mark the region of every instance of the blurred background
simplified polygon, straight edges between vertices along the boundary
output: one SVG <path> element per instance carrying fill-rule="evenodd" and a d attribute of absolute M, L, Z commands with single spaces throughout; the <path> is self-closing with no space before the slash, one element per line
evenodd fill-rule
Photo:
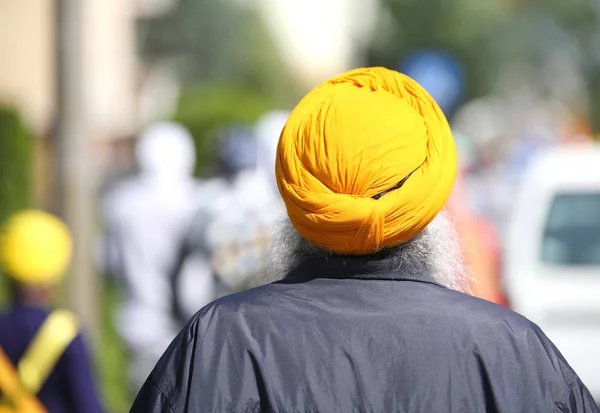
<path fill-rule="evenodd" d="M 269 224 L 283 213 L 272 178 L 273 146 L 289 111 L 308 90 L 330 77 L 351 68 L 377 65 L 395 69 L 416 78 L 436 99 L 450 120 L 458 147 L 461 171 L 448 208 L 455 216 L 471 268 L 480 278 L 473 283 L 473 294 L 520 311 L 542 326 L 596 395 L 600 393 L 600 305 L 600 155 L 594 143 L 600 126 L 600 0 L 0 0 L 0 222 L 23 208 L 42 208 L 63 218 L 71 229 L 75 247 L 72 263 L 57 304 L 70 307 L 80 316 L 93 353 L 102 400 L 108 412 L 127 412 L 139 383 L 187 318 L 212 298 L 246 287 L 245 280 L 264 258 L 269 242 Z M 9 305 L 8 289 L 0 287 L 2 302 Z"/>

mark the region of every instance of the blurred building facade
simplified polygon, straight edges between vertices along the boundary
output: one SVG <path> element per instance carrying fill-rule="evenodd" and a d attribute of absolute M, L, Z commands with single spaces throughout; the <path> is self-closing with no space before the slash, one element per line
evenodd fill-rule
<path fill-rule="evenodd" d="M 117 0 L 89 0 L 81 2 L 80 38 L 71 41 L 80 42 L 84 55 L 80 57 L 86 85 L 84 93 L 85 108 L 88 113 L 87 120 L 93 135 L 101 138 L 131 133 L 135 125 L 135 95 L 136 83 L 135 32 L 136 2 Z M 59 48 L 56 19 L 59 12 L 59 1 L 33 0 L 24 2 L 8 0 L 0 0 L 0 49 L 4 61 L 0 69 L 0 99 L 19 108 L 35 131 L 42 134 L 51 127 L 56 111 L 58 95 L 57 50 Z M 140 10 L 145 10 L 144 2 L 139 2 Z M 64 1 L 64 6 L 68 8 L 72 2 Z"/>
<path fill-rule="evenodd" d="M 55 43 L 53 14 L 54 10 L 52 2 L 41 0 L 22 1 L 0 0 L 0 52 L 3 57 L 3 62 L 0 66 L 0 101 L 5 102 L 18 107 L 31 126 L 38 132 L 45 130 L 51 122 L 53 107 L 56 98 L 55 75 L 55 60 L 54 51 Z"/>
<path fill-rule="evenodd" d="M 33 200 L 36 206 L 60 213 L 70 225 L 77 246 L 72 267 L 70 302 L 93 331 L 96 324 L 96 305 L 97 295 L 94 289 L 94 271 L 91 262 L 91 234 L 93 230 L 94 194 L 103 172 L 110 163 L 110 146 L 104 142 L 133 134 L 137 123 L 135 28 L 137 7 L 143 3 L 119 0 L 88 0 L 84 1 L 58 0 L 40 0 L 22 1 L 0 0 L 0 51 L 4 60 L 0 68 L 0 103 L 16 108 L 23 116 L 37 138 L 35 144 L 36 150 Z"/>

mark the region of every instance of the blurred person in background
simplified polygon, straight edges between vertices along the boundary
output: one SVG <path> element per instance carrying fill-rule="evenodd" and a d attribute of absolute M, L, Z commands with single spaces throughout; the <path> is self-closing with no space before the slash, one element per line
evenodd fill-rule
<path fill-rule="evenodd" d="M 291 114 L 281 134 L 276 161 L 278 187 L 292 225 L 277 245 L 282 247 L 282 262 L 268 273 L 273 283 L 219 299 L 203 308 L 184 328 L 158 363 L 134 402 L 131 413 L 162 412 L 244 411 L 527 412 L 599 412 L 586 387 L 541 330 L 525 318 L 501 306 L 465 294 L 469 287 L 456 237 L 442 210 L 452 190 L 456 173 L 456 152 L 451 130 L 440 108 L 421 86 L 408 77 L 384 68 L 356 69 L 327 81 L 306 95 Z"/>
<path fill-rule="evenodd" d="M 13 215 L 4 226 L 0 239 L 0 260 L 3 272 L 10 278 L 12 293 L 12 304 L 7 312 L 0 314 L 0 412 L 43 413 L 100 413 L 101 408 L 93 377 L 92 363 L 80 332 L 76 316 L 66 309 L 50 309 L 71 257 L 72 242 L 66 225 L 56 217 L 42 211 L 28 210 Z"/>
<path fill-rule="evenodd" d="M 170 271 L 176 259 L 178 247 L 190 222 L 193 210 L 192 205 L 202 188 L 200 184 L 193 176 L 195 161 L 195 150 L 192 137 L 183 126 L 168 121 L 150 126 L 142 135 L 136 145 L 136 155 L 140 170 L 139 175 L 118 184 L 108 192 L 103 202 L 104 217 L 107 230 L 106 238 L 109 250 L 113 252 L 108 266 L 111 272 L 117 275 L 125 285 L 126 295 L 119 311 L 117 328 L 131 355 L 131 378 L 134 391 L 138 390 L 154 364 L 176 334 L 180 327 L 174 316 L 170 291 Z M 187 271 L 194 273 L 192 289 L 200 305 L 214 299 L 214 287 L 211 274 L 205 262 L 195 261 L 188 263 Z"/>
<path fill-rule="evenodd" d="M 453 134 L 457 148 L 458 167 L 456 181 L 451 194 L 445 207 L 448 212 L 454 219 L 455 226 L 464 250 L 465 262 L 469 273 L 477 275 L 471 281 L 470 288 L 473 295 L 501 305 L 508 305 L 501 278 L 501 258 L 502 252 L 499 238 L 492 221 L 473 207 L 472 194 L 468 192 L 467 181 L 470 167 L 474 157 L 474 146 L 465 136 L 457 132 Z"/>
<path fill-rule="evenodd" d="M 218 134 L 216 164 L 217 175 L 216 179 L 225 179 L 229 184 L 234 184 L 239 175 L 244 172 L 252 169 L 256 166 L 257 160 L 257 145 L 255 132 L 251 125 L 243 124 L 230 124 L 221 128 Z"/>
<path fill-rule="evenodd" d="M 231 197 L 238 177 L 245 171 L 253 169 L 256 164 L 256 140 L 251 124 L 233 123 L 221 127 L 217 134 L 214 168 L 217 175 L 206 181 L 203 191 L 194 198 L 191 206 L 193 213 L 189 225 L 177 246 L 177 257 L 170 271 L 171 288 L 180 294 L 175 294 L 174 308 L 177 319 L 182 324 L 203 306 L 191 295 L 192 291 L 188 286 L 188 281 L 193 274 L 186 277 L 185 268 L 190 261 L 204 261 L 215 285 L 214 295 L 219 296 L 229 294 L 234 291 L 227 273 L 216 271 L 212 258 L 214 253 L 223 243 L 222 237 L 230 236 L 230 229 L 227 224 L 240 218 L 236 211 L 238 204 L 232 204 Z M 218 230 L 209 237 L 207 229 L 214 227 Z"/>
<path fill-rule="evenodd" d="M 515 143 L 510 129 L 514 127 L 512 120 L 508 115 L 507 105 L 504 100 L 495 96 L 489 96 L 466 103 L 457 112 L 453 121 L 453 130 L 456 138 L 460 140 L 459 146 L 465 147 L 467 142 L 469 146 L 469 156 L 468 169 L 464 171 L 464 188 L 468 195 L 473 213 L 490 220 L 498 235 L 500 243 L 504 240 L 503 233 L 512 198 L 514 194 L 509 183 L 509 177 L 506 165 L 507 161 L 506 157 L 507 149 Z"/>
<path fill-rule="evenodd" d="M 188 224 L 175 245 L 175 257 L 168 271 L 168 278 L 171 290 L 173 316 L 180 327 L 205 304 L 215 298 L 233 292 L 215 270 L 211 260 L 211 255 L 205 248 L 204 239 L 206 226 L 211 223 L 215 216 L 227 208 L 223 201 L 230 193 L 238 175 L 243 171 L 254 167 L 256 162 L 256 143 L 252 128 L 248 125 L 241 123 L 232 123 L 221 127 L 217 134 L 215 149 L 214 164 L 210 166 L 216 172 L 214 177 L 199 182 L 199 189 L 190 201 L 190 217 Z M 209 289 L 201 286 L 202 281 L 210 286 L 210 296 L 206 295 Z"/>
<path fill-rule="evenodd" d="M 256 162 L 254 167 L 242 170 L 236 178 L 228 196 L 225 200 L 230 206 L 214 217 L 214 224 L 207 229 L 207 238 L 214 241 L 217 248 L 213 247 L 212 262 L 216 271 L 233 292 L 245 288 L 250 276 L 253 276 L 269 256 L 273 224 L 285 215 L 284 206 L 278 194 L 275 176 L 275 162 L 278 139 L 289 114 L 283 111 L 274 111 L 264 114 L 254 127 Z"/>
<path fill-rule="evenodd" d="M 241 128 L 231 129 L 221 137 L 219 156 L 226 172 L 224 176 L 229 184 L 225 186 L 217 182 L 223 179 L 215 178 L 211 191 L 212 195 L 199 204 L 193 223 L 183 245 L 173 274 L 175 290 L 188 291 L 182 278 L 182 269 L 185 262 L 194 257 L 202 256 L 211 263 L 211 268 L 220 284 L 219 295 L 222 296 L 246 288 L 249 280 L 269 257 L 271 243 L 272 225 L 285 214 L 284 207 L 278 194 L 275 176 L 275 159 L 278 140 L 288 115 L 285 111 L 274 111 L 265 114 L 250 131 Z M 176 305 L 184 322 L 201 308 L 198 303 L 188 299 L 188 305 Z"/>

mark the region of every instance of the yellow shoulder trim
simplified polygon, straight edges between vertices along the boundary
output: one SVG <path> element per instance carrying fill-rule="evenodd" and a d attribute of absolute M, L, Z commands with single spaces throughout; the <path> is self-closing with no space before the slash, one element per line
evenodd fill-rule
<path fill-rule="evenodd" d="M 33 394 L 37 394 L 60 358 L 70 343 L 74 340 L 78 333 L 78 328 L 77 317 L 71 311 L 64 309 L 56 309 L 47 318 L 42 325 L 19 362 L 17 368 L 22 385 Z"/>

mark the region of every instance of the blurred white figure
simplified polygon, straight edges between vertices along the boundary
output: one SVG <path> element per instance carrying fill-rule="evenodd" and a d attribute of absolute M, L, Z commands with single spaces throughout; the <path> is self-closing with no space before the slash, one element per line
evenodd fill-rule
<path fill-rule="evenodd" d="M 229 181 L 225 190 L 215 191 L 210 203 L 203 203 L 197 211 L 189 234 L 185 253 L 181 256 L 181 261 L 186 260 L 185 256 L 203 256 L 206 260 L 210 260 L 215 276 L 225 288 L 220 294 L 226 294 L 244 288 L 249 276 L 253 275 L 262 266 L 262 262 L 269 257 L 271 230 L 271 225 L 285 214 L 285 209 L 278 193 L 275 177 L 275 157 L 279 136 L 288 117 L 288 112 L 271 112 L 264 116 L 257 125 L 254 131 L 256 142 L 256 166 L 240 169 Z M 218 183 L 224 181 L 217 178 L 214 182 L 215 187 L 224 188 Z M 224 158 L 230 158 L 227 154 L 220 154 Z M 237 163 L 232 159 L 228 159 L 229 163 Z M 190 317 L 188 312 L 184 317 Z M 236 145 L 224 145 L 230 147 Z"/>
<path fill-rule="evenodd" d="M 274 111 L 266 114 L 258 121 L 255 131 L 257 143 L 257 160 L 255 168 L 242 171 L 235 180 L 227 202 L 231 208 L 230 213 L 227 208 L 215 217 L 214 224 L 208 228 L 207 239 L 213 248 L 212 261 L 215 271 L 226 286 L 233 290 L 239 290 L 251 275 L 255 273 L 269 257 L 272 225 L 285 216 L 285 207 L 279 195 L 275 174 L 275 161 L 279 137 L 290 113 L 282 111 Z"/>
<path fill-rule="evenodd" d="M 133 385 L 137 391 L 161 355 L 181 328 L 173 316 L 173 297 L 170 279 L 170 273 L 192 212 L 192 200 L 202 196 L 202 186 L 192 176 L 195 163 L 195 152 L 192 137 L 186 129 L 174 123 L 161 123 L 153 126 L 143 133 L 137 144 L 136 153 L 140 168 L 140 175 L 118 185 L 105 197 L 104 212 L 108 235 L 108 248 L 116 254 L 109 264 L 113 272 L 122 277 L 126 287 L 126 296 L 118 316 L 118 329 L 132 356 L 132 377 Z M 186 264 L 184 271 L 189 274 L 193 273 L 194 286 L 186 285 L 194 292 L 197 303 L 200 307 L 214 297 L 214 288 L 209 264 L 205 261 L 196 260 Z"/>

